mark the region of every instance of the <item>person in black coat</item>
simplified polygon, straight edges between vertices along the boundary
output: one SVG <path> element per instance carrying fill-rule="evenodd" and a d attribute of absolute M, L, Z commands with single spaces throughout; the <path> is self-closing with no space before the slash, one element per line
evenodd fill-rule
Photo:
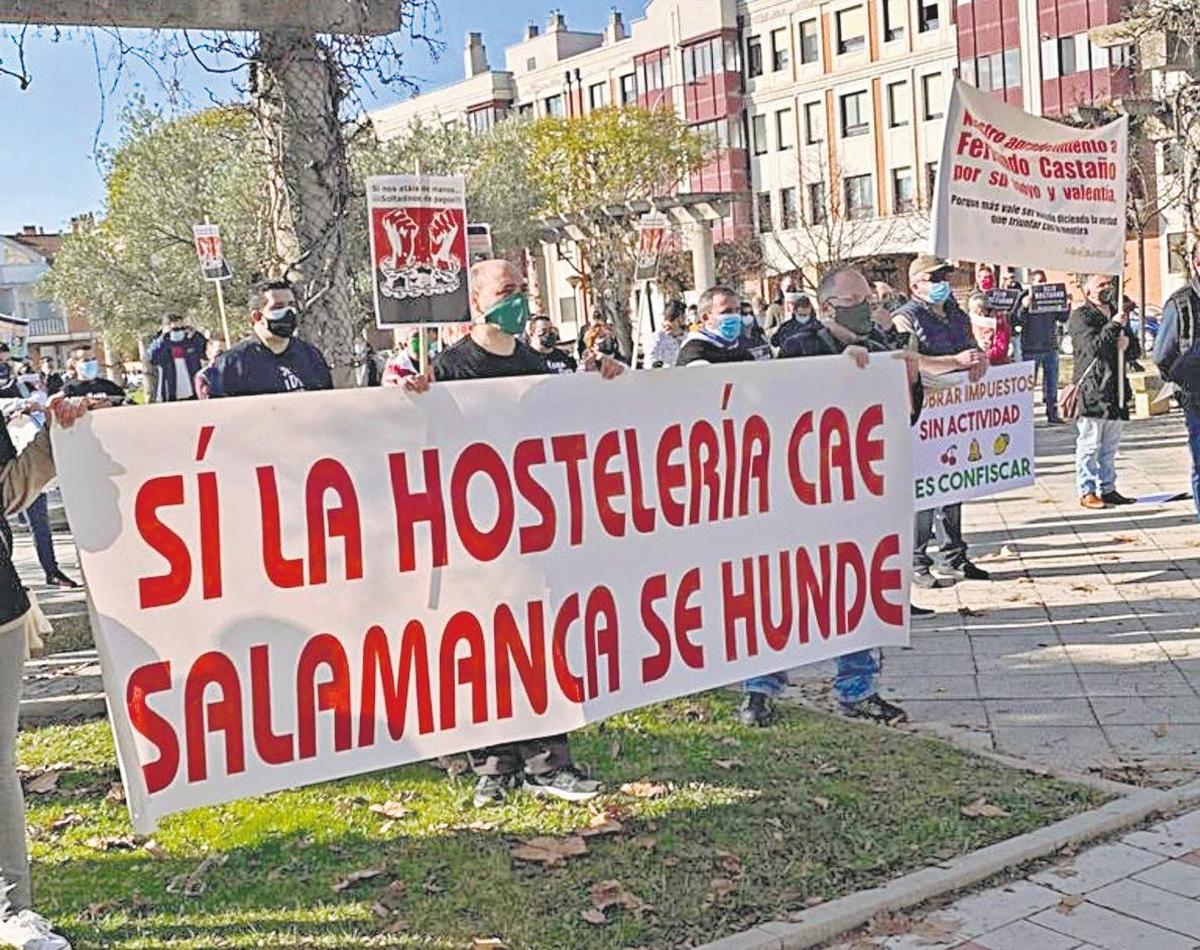
<path fill-rule="evenodd" d="M 1115 460 L 1124 424 L 1129 420 L 1132 393 L 1126 373 L 1121 372 L 1122 361 L 1127 369 L 1142 355 L 1136 336 L 1128 327 L 1128 313 L 1120 306 L 1115 277 L 1094 274 L 1086 282 L 1084 289 L 1085 303 L 1073 311 L 1068 321 L 1068 331 L 1072 339 L 1074 362 L 1073 382 L 1077 385 L 1078 407 L 1077 411 L 1076 472 L 1080 504 L 1087 509 L 1102 509 L 1112 505 L 1126 505 L 1134 502 L 1117 492 Z"/>

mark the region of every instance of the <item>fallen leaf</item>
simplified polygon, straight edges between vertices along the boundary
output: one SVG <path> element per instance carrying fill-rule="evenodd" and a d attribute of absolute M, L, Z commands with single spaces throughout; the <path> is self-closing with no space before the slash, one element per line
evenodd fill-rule
<path fill-rule="evenodd" d="M 1074 909 L 1086 901 L 1086 895 L 1067 895 L 1062 898 L 1056 907 L 1056 909 L 1060 914 L 1069 915 L 1073 913 Z"/>
<path fill-rule="evenodd" d="M 1123 544 L 1136 543 L 1138 539 L 1134 537 L 1126 535 L 1116 535 L 1111 538 L 1112 543 Z"/>
<path fill-rule="evenodd" d="M 1078 584 L 1073 584 L 1071 587 L 1072 590 L 1082 592 L 1092 592 L 1096 589 L 1092 584 L 1080 583 Z"/>
<path fill-rule="evenodd" d="M 643 913 L 653 908 L 635 895 L 628 891 L 620 881 L 614 880 L 608 880 L 595 883 L 590 889 L 589 896 L 595 909 L 599 911 L 604 911 L 611 907 L 620 907 L 631 912 L 640 917 Z"/>
<path fill-rule="evenodd" d="M 981 797 L 973 802 L 960 808 L 960 813 L 963 817 L 972 818 L 998 818 L 1009 817 L 1010 813 L 998 806 L 988 803 L 985 798 Z"/>
<path fill-rule="evenodd" d="M 648 835 L 642 835 L 632 839 L 631 843 L 634 847 L 638 847 L 647 850 L 651 850 L 656 847 L 657 841 L 655 837 Z"/>
<path fill-rule="evenodd" d="M 392 916 L 392 911 L 380 902 L 376 901 L 372 906 L 372 912 L 378 917 L 386 919 Z"/>
<path fill-rule="evenodd" d="M 608 919 L 604 912 L 594 908 L 590 908 L 581 912 L 582 919 L 591 924 L 598 926 L 604 925 L 608 923 Z"/>
<path fill-rule="evenodd" d="M 200 897 L 207 888 L 207 882 L 204 878 L 207 872 L 213 867 L 225 864 L 227 860 L 227 855 L 221 854 L 207 857 L 196 866 L 192 871 L 178 875 L 170 880 L 166 886 L 166 890 L 171 893 L 179 893 L 187 897 Z"/>
<path fill-rule="evenodd" d="M 124 788 L 121 783 L 113 783 L 110 788 L 106 796 L 106 800 L 117 803 L 123 803 L 126 799 Z"/>
<path fill-rule="evenodd" d="M 838 773 L 841 770 L 839 766 L 832 764 L 822 764 L 816 769 L 816 773 L 820 775 L 830 775 Z"/>
<path fill-rule="evenodd" d="M 377 895 L 376 903 L 381 904 L 393 912 L 399 909 L 405 897 L 406 883 L 400 880 L 392 880 L 384 890 Z"/>
<path fill-rule="evenodd" d="M 828 811 L 831 806 L 830 800 L 826 798 L 817 796 L 812 799 L 813 804 L 817 806 L 822 812 Z"/>
<path fill-rule="evenodd" d="M 353 886 L 354 884 L 377 877 L 385 873 L 385 870 L 380 868 L 370 868 L 352 872 L 348 875 L 336 881 L 331 885 L 331 889 L 335 892 L 342 892 Z"/>
<path fill-rule="evenodd" d="M 58 832 L 75 825 L 84 823 L 85 819 L 77 813 L 73 812 L 66 812 L 59 818 L 50 824 L 50 830 L 53 832 Z"/>
<path fill-rule="evenodd" d="M 960 616 L 969 618 L 976 617 L 980 617 L 984 616 L 984 612 L 975 609 L 968 606 L 960 606 L 957 611 Z"/>
<path fill-rule="evenodd" d="M 899 913 L 890 913 L 885 911 L 877 914 L 870 920 L 869 931 L 874 934 L 894 936 L 909 933 L 913 926 L 913 920 L 905 914 Z"/>
<path fill-rule="evenodd" d="M 1067 866 L 1063 866 L 1054 869 L 1053 873 L 1060 878 L 1067 879 L 1078 876 L 1079 872 L 1075 868 Z"/>
<path fill-rule="evenodd" d="M 142 848 L 153 857 L 160 859 L 165 859 L 170 857 L 170 853 L 152 838 L 143 843 Z"/>
<path fill-rule="evenodd" d="M 477 937 L 472 939 L 471 950 L 506 950 L 506 946 L 503 942 L 501 938 L 493 937 Z"/>
<path fill-rule="evenodd" d="M 586 840 L 578 835 L 570 835 L 565 837 L 536 837 L 522 842 L 510 850 L 510 855 L 520 860 L 541 864 L 548 867 L 563 863 L 569 858 L 587 854 Z"/>
<path fill-rule="evenodd" d="M 136 840 L 129 836 L 92 836 L 85 841 L 86 846 L 95 850 L 103 851 L 134 850 L 137 846 Z"/>
<path fill-rule="evenodd" d="M 611 743 L 609 753 L 610 759 L 615 760 L 620 758 L 623 748 L 621 740 L 618 738 L 614 738 Z"/>
<path fill-rule="evenodd" d="M 734 759 L 715 760 L 713 764 L 724 770 L 730 770 L 744 767 L 745 763 L 741 759 L 732 758 Z"/>
<path fill-rule="evenodd" d="M 497 826 L 495 822 L 491 822 L 479 820 L 480 821 L 473 821 L 465 825 L 454 826 L 461 829 L 478 832 L 485 832 L 494 830 Z"/>
<path fill-rule="evenodd" d="M 579 830 L 578 834 L 584 837 L 590 837 L 615 834 L 620 834 L 625 830 L 623 825 L 618 821 L 605 813 L 600 813 L 592 817 L 587 828 Z"/>
<path fill-rule="evenodd" d="M 825 898 L 816 895 L 809 897 L 804 901 L 804 906 L 811 908 L 811 907 L 815 907 L 825 902 Z"/>
<path fill-rule="evenodd" d="M 718 858 L 716 865 L 730 876 L 736 876 L 741 874 L 742 870 L 742 863 L 737 856 L 727 852 L 717 851 Z"/>
<path fill-rule="evenodd" d="M 947 943 L 942 939 L 957 934 L 958 929 L 963 923 L 961 919 L 949 917 L 939 917 L 933 916 L 920 921 L 913 925 L 910 932 L 916 936 L 924 938 L 935 943 Z"/>
<path fill-rule="evenodd" d="M 1152 733 L 1155 738 L 1162 738 L 1166 736 L 1169 730 L 1167 724 L 1159 724 L 1152 729 Z"/>
<path fill-rule="evenodd" d="M 389 800 L 381 804 L 378 803 L 370 805 L 369 810 L 373 813 L 379 814 L 391 819 L 400 819 L 405 817 L 409 814 L 409 810 L 401 802 Z"/>
<path fill-rule="evenodd" d="M 718 878 L 710 881 L 710 891 L 707 900 L 708 903 L 715 903 L 725 900 L 736 888 L 736 884 L 731 880 L 727 878 Z"/>
<path fill-rule="evenodd" d="M 46 794 L 56 790 L 61 772 L 53 770 L 47 770 L 37 777 L 31 780 L 25 787 L 26 794 Z"/>
<path fill-rule="evenodd" d="M 620 788 L 621 793 L 640 799 L 651 799 L 665 796 L 669 790 L 665 785 L 653 783 L 647 779 L 623 784 Z"/>
<path fill-rule="evenodd" d="M 740 747 L 742 744 L 740 739 L 732 736 L 726 736 L 719 740 L 719 744 L 729 747 Z"/>
<path fill-rule="evenodd" d="M 662 864 L 666 867 L 676 867 L 679 863 L 679 858 L 672 856 L 668 856 L 662 859 Z"/>

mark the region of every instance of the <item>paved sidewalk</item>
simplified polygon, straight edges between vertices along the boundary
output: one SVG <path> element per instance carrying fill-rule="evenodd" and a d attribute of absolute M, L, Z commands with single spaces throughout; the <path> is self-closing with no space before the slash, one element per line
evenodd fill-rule
<path fill-rule="evenodd" d="M 915 950 L 942 947 L 957 950 L 1192 950 L 1200 946 L 1200 810 L 1123 836 L 1120 840 L 1082 851 L 1021 880 L 972 894 L 921 918 L 897 915 L 875 927 L 894 931 L 894 936 L 864 934 L 834 943 L 832 950 Z"/>
<path fill-rule="evenodd" d="M 1093 512 L 1079 508 L 1073 478 L 1074 427 L 1038 428 L 1038 484 L 1031 489 L 969 504 L 964 511 L 965 533 L 975 559 L 993 573 L 992 583 L 962 583 L 949 590 L 915 591 L 915 603 L 938 609 L 935 618 L 915 620 L 911 648 L 885 651 L 882 693 L 904 705 L 917 727 L 949 735 L 959 744 L 1135 783 L 1163 785 L 1191 779 L 1200 769 L 1200 534 L 1191 499 Z M 1143 496 L 1183 491 L 1189 484 L 1190 464 L 1182 416 L 1177 413 L 1130 423 L 1118 459 L 1119 487 L 1125 494 Z M 795 670 L 793 691 L 822 701 L 831 664 Z"/>

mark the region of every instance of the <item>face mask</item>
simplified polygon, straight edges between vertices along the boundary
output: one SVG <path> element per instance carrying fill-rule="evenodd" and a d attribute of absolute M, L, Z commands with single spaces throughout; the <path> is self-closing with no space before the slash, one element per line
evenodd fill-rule
<path fill-rule="evenodd" d="M 171 342 L 182 342 L 186 336 L 185 331 L 181 330 L 172 330 L 169 334 L 169 338 Z"/>
<path fill-rule="evenodd" d="M 787 292 L 784 296 L 785 303 L 797 305 L 803 300 L 804 294 L 797 292 Z"/>
<path fill-rule="evenodd" d="M 518 292 L 498 302 L 485 314 L 484 319 L 486 323 L 494 325 L 504 333 L 515 336 L 523 332 L 528 322 L 530 314 L 525 296 Z"/>
<path fill-rule="evenodd" d="M 871 332 L 873 325 L 871 314 L 871 305 L 867 300 L 851 306 L 834 306 L 835 322 L 859 336 L 864 336 Z"/>
<path fill-rule="evenodd" d="M 79 375 L 82 380 L 93 380 L 99 377 L 99 364 L 97 360 L 86 360 L 79 363 Z"/>
<path fill-rule="evenodd" d="M 277 338 L 287 339 L 293 336 L 296 330 L 298 321 L 297 311 L 294 307 L 289 306 L 265 311 L 266 324 L 268 331 Z"/>
<path fill-rule="evenodd" d="M 731 343 L 737 340 L 741 334 L 742 324 L 741 318 L 739 314 L 725 314 L 721 316 L 718 326 L 718 332 L 722 339 Z"/>
<path fill-rule="evenodd" d="M 606 355 L 613 355 L 617 353 L 618 348 L 616 340 L 611 338 L 604 338 L 597 343 L 596 347 L 599 352 Z"/>
<path fill-rule="evenodd" d="M 744 327 L 749 328 L 754 325 L 755 319 L 753 314 L 743 314 L 741 318 Z"/>
<path fill-rule="evenodd" d="M 978 283 L 979 289 L 985 292 L 993 290 L 995 287 L 995 279 L 993 275 L 985 272 L 979 276 Z"/>
<path fill-rule="evenodd" d="M 547 329 L 540 334 L 539 339 L 542 346 L 546 348 L 550 348 L 556 345 L 559 341 L 559 335 L 556 330 L 551 329 Z"/>
<path fill-rule="evenodd" d="M 949 282 L 946 281 L 930 282 L 927 293 L 927 298 L 928 302 L 937 305 L 945 303 L 951 297 L 951 288 Z"/>

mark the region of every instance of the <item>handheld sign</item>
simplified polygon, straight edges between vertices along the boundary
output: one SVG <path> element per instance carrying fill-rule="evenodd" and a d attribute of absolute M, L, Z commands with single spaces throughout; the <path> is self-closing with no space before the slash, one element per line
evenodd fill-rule
<path fill-rule="evenodd" d="M 198 224 L 193 227 L 194 240 L 202 274 L 205 280 L 220 281 L 231 279 L 232 274 L 223 252 L 223 245 L 218 226 L 211 224 Z"/>
<path fill-rule="evenodd" d="M 665 214 L 653 212 L 643 216 L 639 222 L 639 236 L 635 279 L 641 281 L 653 280 L 657 275 L 659 263 L 670 224 Z"/>
<path fill-rule="evenodd" d="M 1009 314 L 1015 309 L 1019 302 L 1023 293 L 1020 289 L 1004 288 L 997 288 L 987 292 L 986 297 L 986 302 L 989 309 L 999 310 Z"/>
<path fill-rule="evenodd" d="M 1031 297 L 1029 311 L 1033 315 L 1048 314 L 1060 314 L 1070 310 L 1071 301 L 1065 283 L 1048 284 L 1034 284 L 1029 287 Z"/>
<path fill-rule="evenodd" d="M 467 228 L 469 261 L 473 265 L 481 261 L 493 259 L 495 255 L 491 230 L 491 225 L 480 223 L 478 224 L 469 224 Z"/>

